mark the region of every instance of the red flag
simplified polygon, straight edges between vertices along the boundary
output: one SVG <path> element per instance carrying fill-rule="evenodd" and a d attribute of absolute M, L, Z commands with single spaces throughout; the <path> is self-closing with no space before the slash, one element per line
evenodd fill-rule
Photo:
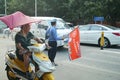
<path fill-rule="evenodd" d="M 79 28 L 78 27 L 74 29 L 69 35 L 69 40 L 68 44 L 69 48 L 69 52 L 70 54 L 69 53 L 70 59 L 71 60 L 73 60 L 81 57 L 80 44 L 80 39 L 79 32 Z"/>

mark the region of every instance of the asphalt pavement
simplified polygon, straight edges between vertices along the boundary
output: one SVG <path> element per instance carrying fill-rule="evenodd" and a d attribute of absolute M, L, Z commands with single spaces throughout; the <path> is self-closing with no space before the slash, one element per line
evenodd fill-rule
<path fill-rule="evenodd" d="M 58 49 L 58 50 L 55 61 L 59 64 L 58 65 L 53 73 L 55 77 L 55 80 L 120 80 L 120 57 L 119 49 L 108 49 L 100 50 L 100 48 L 98 47 L 90 46 L 86 46 L 82 45 L 81 47 L 81 51 L 82 57 L 72 61 L 69 60 L 68 53 L 68 49 L 66 48 L 62 48 Z M 8 80 L 6 75 L 5 68 L 5 55 L 6 51 L 10 49 L 14 49 L 15 48 L 14 41 L 9 37 L 3 37 L 3 35 L 0 35 L 0 59 L 1 63 L 0 68 L 1 75 L 0 76 L 0 80 Z M 43 51 L 46 53 L 47 55 L 47 51 Z"/>

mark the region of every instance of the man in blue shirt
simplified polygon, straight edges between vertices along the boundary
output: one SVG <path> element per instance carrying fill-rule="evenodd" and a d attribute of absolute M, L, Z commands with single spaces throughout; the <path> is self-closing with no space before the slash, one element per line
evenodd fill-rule
<path fill-rule="evenodd" d="M 60 40 L 65 39 L 57 36 L 56 25 L 56 19 L 55 19 L 51 21 L 51 27 L 49 29 L 49 33 L 48 31 L 49 35 L 48 40 L 48 44 L 51 48 L 48 50 L 48 54 L 49 58 L 51 61 L 53 65 L 57 66 L 57 65 L 54 61 L 56 55 L 57 49 L 57 40 Z"/>

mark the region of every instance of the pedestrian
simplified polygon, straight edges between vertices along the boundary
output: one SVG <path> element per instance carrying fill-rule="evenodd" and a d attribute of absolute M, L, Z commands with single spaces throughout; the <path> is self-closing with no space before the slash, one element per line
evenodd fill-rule
<path fill-rule="evenodd" d="M 52 48 L 48 49 L 48 56 L 51 61 L 53 65 L 58 66 L 55 62 L 54 60 L 56 56 L 57 48 L 57 40 L 63 40 L 65 38 L 63 37 L 58 37 L 56 29 L 56 19 L 53 19 L 51 22 L 51 26 L 50 27 L 46 33 L 48 33 L 49 34 L 48 39 L 48 45 Z"/>

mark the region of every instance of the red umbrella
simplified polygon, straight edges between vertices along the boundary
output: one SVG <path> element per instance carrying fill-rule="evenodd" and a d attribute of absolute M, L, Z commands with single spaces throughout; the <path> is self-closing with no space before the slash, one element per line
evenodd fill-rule
<path fill-rule="evenodd" d="M 34 19 L 28 16 L 23 14 L 22 12 L 18 11 L 12 14 L 3 17 L 0 17 L 0 20 L 2 20 L 10 29 L 13 29 L 13 28 L 21 25 L 23 25 L 28 23 L 37 22 L 38 20 Z M 40 21 L 40 20 L 39 21 Z"/>

